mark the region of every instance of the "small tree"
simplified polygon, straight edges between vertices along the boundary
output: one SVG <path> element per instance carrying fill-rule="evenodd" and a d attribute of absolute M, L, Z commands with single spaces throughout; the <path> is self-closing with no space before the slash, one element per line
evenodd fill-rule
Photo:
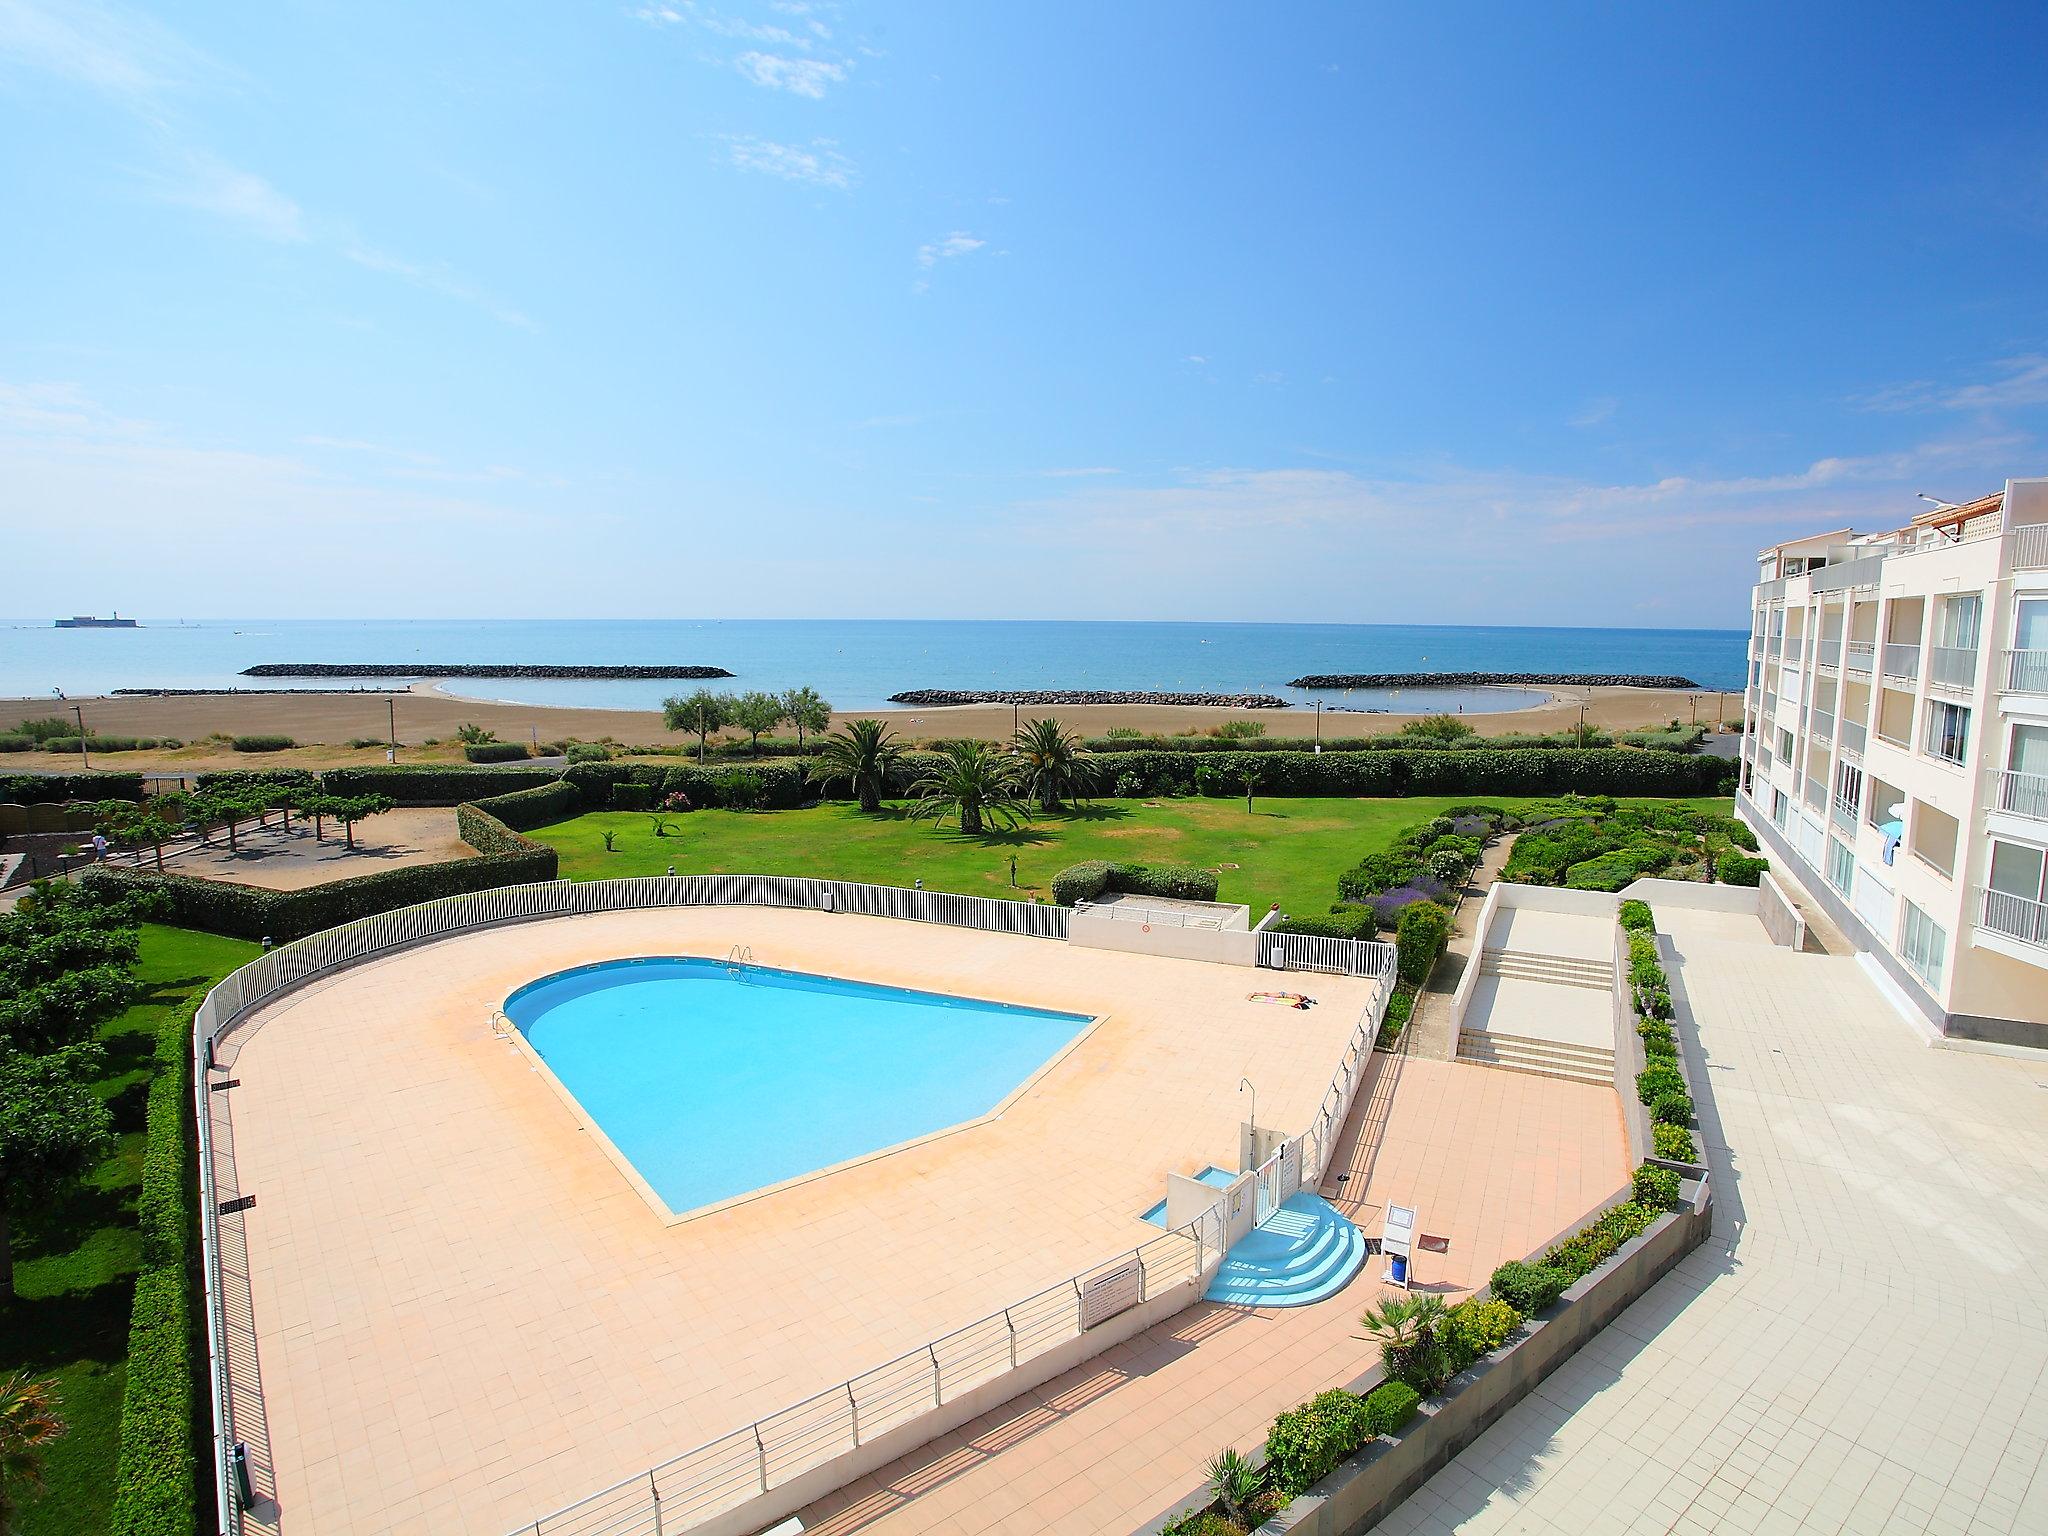
<path fill-rule="evenodd" d="M 730 696 L 700 688 L 686 698 L 669 697 L 663 704 L 664 726 L 670 730 L 684 730 L 696 735 L 699 743 L 699 765 L 705 761 L 709 735 L 723 729 L 730 720 L 733 701 Z"/>
<path fill-rule="evenodd" d="M 856 720 L 826 739 L 819 755 L 808 765 L 807 774 L 812 780 L 824 783 L 846 781 L 862 812 L 872 814 L 880 812 L 882 798 L 901 756 L 887 727 L 873 719 Z"/>
<path fill-rule="evenodd" d="M 353 828 L 357 822 L 392 810 L 395 803 L 390 797 L 377 794 L 334 798 L 329 806 L 330 813 L 345 826 L 347 850 L 354 851 Z"/>
<path fill-rule="evenodd" d="M 759 756 L 759 737 L 778 726 L 785 717 L 783 701 L 780 696 L 758 691 L 747 691 L 732 701 L 730 712 L 730 723 L 748 734 L 753 755 Z"/>
<path fill-rule="evenodd" d="M 479 745 L 492 743 L 498 740 L 496 733 L 487 728 L 471 723 L 466 723 L 458 727 L 456 734 L 458 741 L 466 745 Z"/>
<path fill-rule="evenodd" d="M 782 716 L 789 721 L 796 733 L 799 753 L 803 751 L 808 736 L 821 735 L 830 728 L 831 706 L 814 688 L 803 686 L 785 691 L 781 699 Z"/>
<path fill-rule="evenodd" d="M 941 822 L 949 816 L 956 817 L 962 834 L 981 835 L 987 822 L 1008 829 L 1030 820 L 1030 808 L 1023 794 L 1018 760 L 982 741 L 953 742 L 939 751 L 936 764 L 910 787 L 917 803 L 911 808 L 911 817 Z"/>
<path fill-rule="evenodd" d="M 1023 788 L 1037 799 L 1040 810 L 1052 814 L 1063 809 L 1063 796 L 1084 797 L 1094 786 L 1094 757 L 1083 745 L 1077 733 L 1064 729 L 1056 718 L 1044 718 L 1025 723 L 1015 734 L 1012 748 L 1020 765 Z"/>
<path fill-rule="evenodd" d="M 0 1223 L 0 1277 L 7 1299 L 14 1296 L 11 1242 L 12 1220 L 18 1215 L 47 1206 L 104 1156 L 112 1143 L 112 1116 L 92 1085 L 104 1063 L 104 1053 L 95 1041 L 40 1055 L 11 1051 L 0 1053 Z"/>
<path fill-rule="evenodd" d="M 1261 782 L 1261 774 L 1258 765 L 1247 763 L 1238 769 L 1236 775 L 1245 795 L 1248 815 L 1254 810 L 1254 795 Z"/>
<path fill-rule="evenodd" d="M 1463 720 L 1450 714 L 1438 713 L 1407 722 L 1401 728 L 1401 734 L 1413 738 L 1447 743 L 1461 740 L 1475 734 L 1474 728 Z"/>
<path fill-rule="evenodd" d="M 165 813 L 178 808 L 161 806 L 153 802 L 140 805 L 125 801 L 107 801 L 95 807 L 96 815 L 107 836 L 120 847 L 136 849 L 147 846 L 153 849 L 158 873 L 163 871 L 163 846 L 178 830 L 177 817 Z"/>

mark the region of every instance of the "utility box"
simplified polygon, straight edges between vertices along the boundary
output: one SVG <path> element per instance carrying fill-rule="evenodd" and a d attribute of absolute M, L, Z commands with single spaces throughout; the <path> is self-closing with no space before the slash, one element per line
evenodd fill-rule
<path fill-rule="evenodd" d="M 1412 1285 L 1412 1252 L 1416 1220 L 1414 1209 L 1390 1204 L 1386 1213 L 1381 1245 L 1388 1262 L 1386 1282 L 1406 1289 Z"/>

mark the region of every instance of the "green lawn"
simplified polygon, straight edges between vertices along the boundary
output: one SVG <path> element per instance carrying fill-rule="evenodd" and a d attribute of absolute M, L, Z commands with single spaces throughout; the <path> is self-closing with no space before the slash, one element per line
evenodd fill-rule
<path fill-rule="evenodd" d="M 1045 818 L 1010 832 L 971 838 L 908 819 L 900 805 L 872 818 L 841 802 L 792 811 L 746 812 L 711 810 L 661 816 L 669 835 L 654 835 L 655 813 L 594 812 L 526 834 L 557 848 L 564 877 L 590 879 L 663 874 L 672 864 L 678 874 L 737 872 L 803 876 L 906 886 L 921 877 L 929 889 L 999 897 L 1050 897 L 1050 881 L 1063 867 L 1087 859 L 1190 864 L 1221 869 L 1219 899 L 1250 904 L 1257 913 L 1275 901 L 1293 915 L 1323 914 L 1337 897 L 1336 878 L 1362 855 L 1386 846 L 1400 829 L 1474 796 L 1393 798 L 1260 798 L 1250 814 L 1241 799 L 1111 800 Z M 1698 800 L 1685 803 L 1726 813 L 1731 801 Z M 615 851 L 604 848 L 605 832 L 615 833 Z M 1011 887 L 1010 858 L 1017 860 L 1016 885 Z"/>
<path fill-rule="evenodd" d="M 133 1213 L 144 1149 L 144 1115 L 157 1029 L 166 1017 L 188 1008 L 218 978 L 261 953 L 254 944 L 175 928 L 144 925 L 138 973 L 148 989 L 144 1000 L 102 1030 L 109 1070 L 99 1089 L 112 1106 L 119 1138 L 113 1152 L 70 1203 L 36 1221 L 16 1226 L 15 1271 L 18 1296 L 0 1315 L 0 1374 L 22 1366 L 56 1378 L 69 1431 L 52 1447 L 45 1464 L 45 1494 L 27 1503 L 15 1526 L 21 1536 L 83 1536 L 108 1530 L 111 1516 L 133 1280 L 140 1258 Z"/>

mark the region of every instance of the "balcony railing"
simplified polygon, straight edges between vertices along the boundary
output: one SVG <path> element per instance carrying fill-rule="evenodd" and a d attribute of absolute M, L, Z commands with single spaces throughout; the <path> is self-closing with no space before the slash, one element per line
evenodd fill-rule
<path fill-rule="evenodd" d="M 1897 678 L 1909 681 L 1918 679 L 1920 646 L 1916 643 L 1887 643 L 1883 649 L 1883 675 L 1888 678 Z"/>
<path fill-rule="evenodd" d="M 2005 651 L 2005 677 L 2004 688 L 2008 691 L 2037 692 L 2048 693 L 2048 649 L 2014 649 Z"/>
<path fill-rule="evenodd" d="M 1862 722 L 1845 717 L 1840 724 L 1840 748 L 1843 754 L 1860 757 L 1866 748 L 1867 740 L 1867 730 Z"/>
<path fill-rule="evenodd" d="M 1874 667 L 1875 643 L 1851 641 L 1846 646 L 1844 657 L 1844 666 L 1847 671 L 1854 673 L 1870 674 Z"/>
<path fill-rule="evenodd" d="M 1778 707 L 1779 697 L 1775 691 L 1767 691 L 1764 695 L 1764 711 L 1766 719 L 1774 717 Z"/>
<path fill-rule="evenodd" d="M 1812 809 L 1819 810 L 1827 804 L 1827 793 L 1825 785 L 1821 781 L 1808 776 L 1804 782 L 1804 796 L 1806 804 Z"/>
<path fill-rule="evenodd" d="M 1994 771 L 1995 787 L 1994 807 L 2001 812 L 2048 823 L 2048 775 L 2007 770 Z"/>
<path fill-rule="evenodd" d="M 1858 819 L 1858 808 L 1855 803 L 1838 797 L 1832 802 L 1831 817 L 1833 824 L 1853 837 L 1857 829 Z"/>
<path fill-rule="evenodd" d="M 2012 529 L 2011 562 L 2014 569 L 2023 570 L 2048 569 L 2048 524 L 2030 524 Z"/>
<path fill-rule="evenodd" d="M 1934 685 L 1952 689 L 1968 690 L 1974 686 L 1978 662 L 1978 652 L 1976 648 L 1937 646 L 1931 648 L 1928 680 Z"/>
<path fill-rule="evenodd" d="M 1903 750 L 1910 750 L 1912 745 L 1907 735 L 1891 733 L 1884 725 L 1880 724 L 1876 731 L 1878 740 L 1887 745 Z"/>
<path fill-rule="evenodd" d="M 1885 553 L 1879 552 L 1836 563 L 1813 573 L 1810 585 L 1811 590 L 1816 593 L 1874 586 L 1881 578 Z"/>
<path fill-rule="evenodd" d="M 1981 925 L 1984 929 L 2048 950 L 2048 903 L 1992 889 L 1982 891 Z"/>
<path fill-rule="evenodd" d="M 1794 636 L 1788 636 L 1784 642 L 1783 655 L 1786 662 L 1796 664 L 1801 660 L 1804 654 L 1804 641 L 1802 637 Z"/>
<path fill-rule="evenodd" d="M 1816 708 L 1811 715 L 1811 739 L 1820 742 L 1831 742 L 1834 737 L 1836 725 L 1836 717 L 1830 712 Z"/>
<path fill-rule="evenodd" d="M 1815 654 L 1816 664 L 1823 667 L 1836 668 L 1841 664 L 1842 649 L 1839 636 L 1824 636 L 1816 643 Z"/>

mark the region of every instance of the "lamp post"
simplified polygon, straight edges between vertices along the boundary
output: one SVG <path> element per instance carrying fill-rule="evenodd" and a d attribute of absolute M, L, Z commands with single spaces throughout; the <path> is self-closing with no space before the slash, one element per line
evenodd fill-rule
<path fill-rule="evenodd" d="M 86 729 L 82 714 L 82 707 L 74 703 L 74 712 L 78 725 L 80 751 L 83 768 L 89 768 L 90 764 Z"/>
<path fill-rule="evenodd" d="M 395 763 L 395 756 L 397 745 L 395 731 L 395 698 L 387 697 L 388 742 L 387 761 Z"/>
<path fill-rule="evenodd" d="M 1586 704 L 1583 700 L 1579 706 L 1579 716 L 1577 742 L 1578 746 L 1583 750 L 1585 722 Z"/>

